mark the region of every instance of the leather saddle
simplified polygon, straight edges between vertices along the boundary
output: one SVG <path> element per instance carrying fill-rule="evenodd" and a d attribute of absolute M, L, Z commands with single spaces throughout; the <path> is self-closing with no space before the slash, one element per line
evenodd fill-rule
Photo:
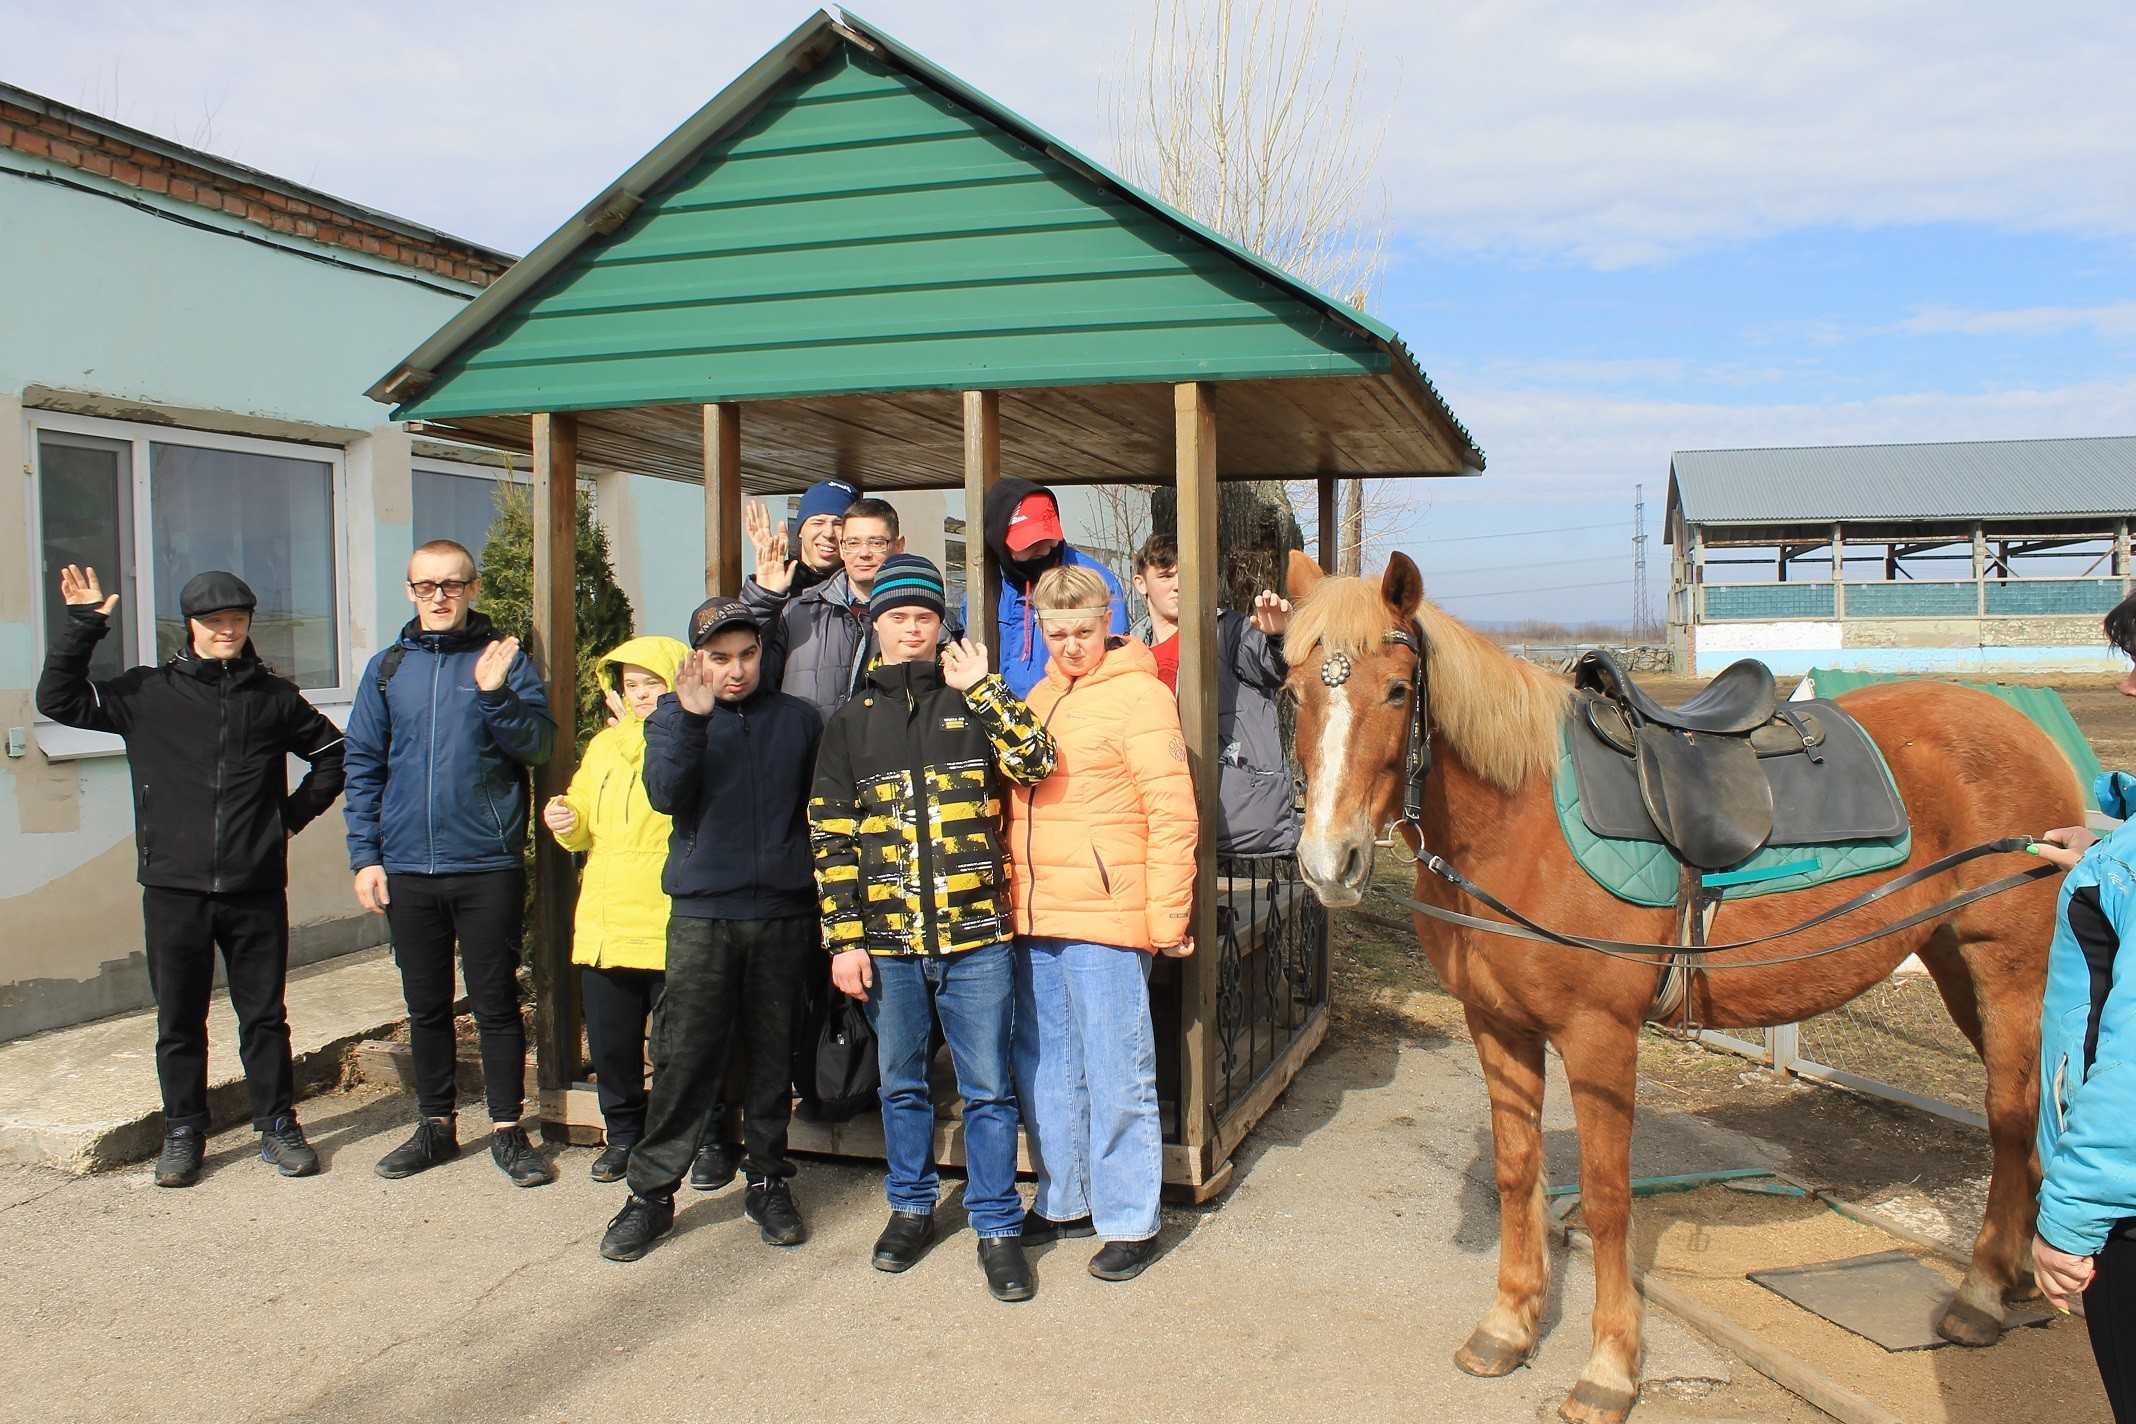
<path fill-rule="evenodd" d="M 1606 649 L 1586 652 L 1575 666 L 1570 736 L 1584 819 L 1597 835 L 1664 842 L 1689 866 L 1711 871 L 1737 866 L 1766 845 L 1833 844 L 1902 834 L 1908 822 L 1876 750 L 1852 719 L 1830 702 L 1787 703 L 1779 700 L 1770 668 L 1749 658 L 1727 668 L 1679 708 L 1664 707 L 1638 686 Z"/>

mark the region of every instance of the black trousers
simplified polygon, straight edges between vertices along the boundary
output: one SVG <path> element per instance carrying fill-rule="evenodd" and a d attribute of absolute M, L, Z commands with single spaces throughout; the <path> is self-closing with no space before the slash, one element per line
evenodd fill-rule
<path fill-rule="evenodd" d="M 410 1019 L 410 1045 L 416 1074 L 419 1111 L 426 1117 L 443 1118 L 453 1113 L 457 1101 L 454 1029 L 454 949 L 457 942 L 461 972 L 477 1026 L 489 1114 L 495 1123 L 516 1123 L 524 1105 L 525 1042 L 516 975 L 520 963 L 525 885 L 524 871 L 512 870 L 460 875 L 388 875 L 388 919 Z"/>
<path fill-rule="evenodd" d="M 723 1094 L 730 1044 L 739 1039 L 745 1055 L 743 1111 L 744 1169 L 750 1178 L 791 1177 L 796 1170 L 786 1154 L 792 1102 L 791 1052 L 795 1005 L 810 956 L 819 953 L 817 919 L 807 915 L 751 922 L 677 916 L 669 920 L 665 989 L 655 1010 L 652 1042 L 653 1074 L 645 1136 L 635 1147 L 629 1165 L 629 1186 L 639 1196 L 665 1196 L 679 1185 L 700 1142 L 707 1138 Z"/>
<path fill-rule="evenodd" d="M 2084 1293 L 2085 1318 L 2092 1348 L 2116 1424 L 2136 1424 L 2136 1242 L 2127 1234 L 2136 1224 L 2124 1221 L 2112 1232 L 2104 1249 L 2095 1259 L 2095 1273 Z"/>
<path fill-rule="evenodd" d="M 143 887 L 143 912 L 147 968 L 158 1015 L 156 1061 L 167 1127 L 209 1128 L 207 1023 L 217 949 L 221 952 L 231 1001 L 240 1025 L 239 1049 L 255 1130 L 264 1130 L 293 1108 L 294 1076 L 285 1002 L 289 934 L 285 893 L 280 890 L 243 894 L 213 894 Z"/>

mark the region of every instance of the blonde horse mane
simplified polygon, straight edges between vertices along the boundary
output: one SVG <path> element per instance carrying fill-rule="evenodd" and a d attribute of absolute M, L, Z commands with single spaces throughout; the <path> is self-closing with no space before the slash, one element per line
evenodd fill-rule
<path fill-rule="evenodd" d="M 1570 694 L 1567 681 L 1506 652 L 1426 600 L 1416 612 L 1429 644 L 1431 712 L 1436 732 L 1478 776 L 1509 792 L 1518 791 L 1530 778 L 1553 768 L 1558 755 L 1560 726 Z M 1320 581 L 1295 608 L 1285 638 L 1285 654 L 1293 664 L 1304 661 L 1316 645 L 1353 657 L 1381 650 L 1395 622 L 1376 580 L 1332 575 Z"/>

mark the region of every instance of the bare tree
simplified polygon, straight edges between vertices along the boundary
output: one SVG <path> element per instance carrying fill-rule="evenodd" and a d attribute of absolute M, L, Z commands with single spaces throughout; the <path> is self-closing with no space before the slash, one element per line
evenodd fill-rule
<path fill-rule="evenodd" d="M 1119 172 L 1178 210 L 1321 290 L 1364 311 L 1377 291 L 1384 263 L 1389 204 L 1371 179 L 1388 125 L 1386 113 L 1374 121 L 1364 112 L 1366 62 L 1362 50 L 1346 43 L 1346 16 L 1314 0 L 1157 0 L 1146 36 L 1138 23 L 1119 68 L 1107 79 L 1103 107 L 1112 159 Z M 1313 502 L 1294 500 L 1281 481 L 1254 482 L 1221 500 L 1217 519 L 1232 602 L 1280 579 L 1284 555 L 1302 536 L 1298 511 Z M 1346 483 L 1342 570 L 1359 568 L 1370 508 L 1380 503 L 1357 482 Z M 1171 528 L 1170 510 L 1153 509 L 1154 527 Z"/>

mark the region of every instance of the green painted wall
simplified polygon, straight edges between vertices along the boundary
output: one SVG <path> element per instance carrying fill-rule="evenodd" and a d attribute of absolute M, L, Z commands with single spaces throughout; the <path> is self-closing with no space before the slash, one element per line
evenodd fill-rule
<path fill-rule="evenodd" d="M 612 239 L 591 243 L 539 293 L 458 357 L 402 414 L 426 418 L 900 389 L 952 389 L 1385 371 L 1387 355 L 1367 337 L 1253 273 L 1229 255 L 1113 194 L 909 77 L 848 46 L 778 94 L 742 129 L 645 205 Z"/>

